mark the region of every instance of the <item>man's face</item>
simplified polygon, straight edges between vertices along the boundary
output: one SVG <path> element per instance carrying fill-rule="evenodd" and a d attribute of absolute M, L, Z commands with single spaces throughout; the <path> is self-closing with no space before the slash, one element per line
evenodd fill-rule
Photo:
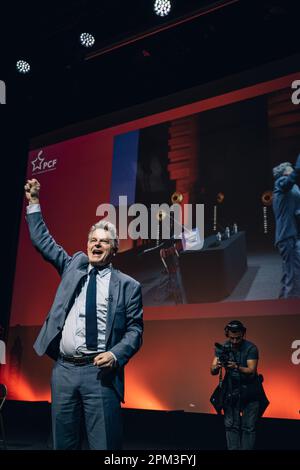
<path fill-rule="evenodd" d="M 113 256 L 114 251 L 110 242 L 109 232 L 103 229 L 97 229 L 90 233 L 87 245 L 87 253 L 89 260 L 90 264 L 94 266 L 100 266 L 108 264 L 111 260 Z"/>
<path fill-rule="evenodd" d="M 233 332 L 229 331 L 228 334 L 228 339 L 230 342 L 233 348 L 238 349 L 240 346 L 243 340 L 244 334 L 241 332 Z"/>
<path fill-rule="evenodd" d="M 285 170 L 283 174 L 285 176 L 287 176 L 293 172 L 293 168 L 290 166 L 288 166 Z"/>

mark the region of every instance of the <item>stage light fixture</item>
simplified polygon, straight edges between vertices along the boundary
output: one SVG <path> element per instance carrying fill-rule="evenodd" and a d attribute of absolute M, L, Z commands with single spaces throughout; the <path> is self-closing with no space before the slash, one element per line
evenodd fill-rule
<path fill-rule="evenodd" d="M 171 7 L 171 1 L 169 0 L 156 0 L 154 4 L 154 9 L 155 13 L 159 16 L 166 16 L 170 13 Z"/>
<path fill-rule="evenodd" d="M 27 61 L 23 60 L 18 60 L 16 63 L 16 68 L 19 73 L 23 73 L 24 74 L 29 73 L 30 69 L 30 65 Z"/>
<path fill-rule="evenodd" d="M 94 36 L 90 33 L 85 32 L 80 34 L 80 41 L 81 45 L 87 48 L 89 48 L 93 46 L 95 42 L 95 40 Z"/>

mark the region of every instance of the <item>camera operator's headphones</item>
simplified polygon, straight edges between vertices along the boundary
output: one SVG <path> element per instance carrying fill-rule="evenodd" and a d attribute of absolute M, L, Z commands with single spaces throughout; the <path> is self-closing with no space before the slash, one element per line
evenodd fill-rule
<path fill-rule="evenodd" d="M 240 331 L 241 331 L 244 336 L 246 332 L 246 327 L 238 320 L 233 320 L 226 325 L 224 329 L 225 335 L 227 338 L 228 336 L 228 332 L 230 331 L 234 333 Z"/>

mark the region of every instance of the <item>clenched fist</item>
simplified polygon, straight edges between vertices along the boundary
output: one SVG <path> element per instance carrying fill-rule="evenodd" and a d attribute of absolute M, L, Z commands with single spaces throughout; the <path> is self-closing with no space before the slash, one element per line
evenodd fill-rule
<path fill-rule="evenodd" d="M 25 195 L 30 204 L 35 204 L 39 203 L 39 196 L 40 186 L 41 188 L 39 181 L 35 179 L 30 179 L 32 180 L 27 180 L 27 181 L 24 187 L 25 191 Z"/>

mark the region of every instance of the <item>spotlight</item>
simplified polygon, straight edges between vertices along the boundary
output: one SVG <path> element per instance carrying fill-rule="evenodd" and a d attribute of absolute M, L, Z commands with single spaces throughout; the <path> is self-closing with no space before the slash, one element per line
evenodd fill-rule
<path fill-rule="evenodd" d="M 163 17 L 163 16 L 167 16 L 170 12 L 171 8 L 171 1 L 169 0 L 156 0 L 154 4 L 154 10 L 157 15 Z"/>
<path fill-rule="evenodd" d="M 24 60 L 18 60 L 16 63 L 16 68 L 19 73 L 27 74 L 30 70 L 30 64 Z"/>
<path fill-rule="evenodd" d="M 93 46 L 95 42 L 95 39 L 93 35 L 85 32 L 80 34 L 80 42 L 84 47 L 88 48 Z"/>

